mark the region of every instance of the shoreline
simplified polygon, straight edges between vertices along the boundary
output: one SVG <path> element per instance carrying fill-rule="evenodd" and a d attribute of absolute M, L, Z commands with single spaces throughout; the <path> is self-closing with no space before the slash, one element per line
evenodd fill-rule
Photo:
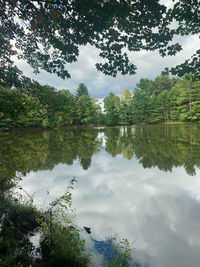
<path fill-rule="evenodd" d="M 76 125 L 57 127 L 52 128 L 38 127 L 21 127 L 5 128 L 0 128 L 0 133 L 9 132 L 15 132 L 27 130 L 34 130 L 38 131 L 43 130 L 52 130 L 71 129 L 82 129 L 100 127 L 111 127 L 130 126 L 141 126 L 166 125 L 179 125 L 196 124 L 200 124 L 200 121 L 196 122 L 190 122 L 174 121 L 170 121 L 168 122 L 164 122 L 146 123 L 129 124 L 125 124 L 107 125 L 97 125 L 93 124 L 87 125 Z"/>

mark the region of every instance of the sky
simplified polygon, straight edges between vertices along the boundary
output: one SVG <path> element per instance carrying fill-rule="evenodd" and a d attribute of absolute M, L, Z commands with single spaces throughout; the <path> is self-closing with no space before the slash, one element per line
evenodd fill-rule
<path fill-rule="evenodd" d="M 79 84 L 83 83 L 86 85 L 91 96 L 101 99 L 105 97 L 110 93 L 118 94 L 125 89 L 133 90 L 141 78 L 147 78 L 152 79 L 161 74 L 165 67 L 172 67 L 183 62 L 193 54 L 200 46 L 200 40 L 198 36 L 194 35 L 181 38 L 180 37 L 176 38 L 175 42 L 177 41 L 183 45 L 183 50 L 175 56 L 170 56 L 163 58 L 156 52 L 151 52 L 143 51 L 136 53 L 130 53 L 129 56 L 132 62 L 136 63 L 137 69 L 137 73 L 131 76 L 127 75 L 125 76 L 119 75 L 115 78 L 105 75 L 95 69 L 95 64 L 99 59 L 97 49 L 88 45 L 80 48 L 80 55 L 78 60 L 76 63 L 68 64 L 68 70 L 71 75 L 71 79 L 64 79 L 59 78 L 54 74 L 50 74 L 43 71 L 37 75 L 34 74 L 32 68 L 24 61 L 15 59 L 15 62 L 19 69 L 23 71 L 25 76 L 27 76 L 36 80 L 42 84 L 48 84 L 58 89 L 67 89 L 74 93 Z"/>
<path fill-rule="evenodd" d="M 25 62 L 14 57 L 14 60 L 19 69 L 23 71 L 25 76 L 27 76 L 36 80 L 42 84 L 47 84 L 58 89 L 67 89 L 74 93 L 80 83 L 84 83 L 86 85 L 91 96 L 102 99 L 112 92 L 113 93 L 119 95 L 121 91 L 128 89 L 132 91 L 141 78 L 146 78 L 153 79 L 160 74 L 167 67 L 174 67 L 178 64 L 183 63 L 185 60 L 190 58 L 200 46 L 200 38 L 196 35 L 182 37 L 178 36 L 174 38 L 173 43 L 180 43 L 184 49 L 175 56 L 170 56 L 162 58 L 157 51 L 153 52 L 146 51 L 134 52 L 129 53 L 129 58 L 137 67 L 136 74 L 131 76 L 127 75 L 125 76 L 119 75 L 115 78 L 106 75 L 96 70 L 95 65 L 99 61 L 98 50 L 90 45 L 84 47 L 80 47 L 80 55 L 76 63 L 67 64 L 67 69 L 71 75 L 71 79 L 64 79 L 59 78 L 54 74 L 50 74 L 44 71 L 37 75 L 34 74 L 32 68 Z M 163 3 L 169 7 L 172 0 L 162 0 L 161 3 Z"/>

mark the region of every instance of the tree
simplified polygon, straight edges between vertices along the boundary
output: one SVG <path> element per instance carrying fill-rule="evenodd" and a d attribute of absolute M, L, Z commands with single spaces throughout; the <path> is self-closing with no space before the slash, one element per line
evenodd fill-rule
<path fill-rule="evenodd" d="M 77 89 L 75 94 L 77 98 L 82 97 L 80 96 L 85 95 L 89 96 L 88 90 L 86 86 L 82 83 L 80 83 L 78 88 Z"/>
<path fill-rule="evenodd" d="M 97 98 L 93 97 L 92 99 L 92 103 L 94 112 L 94 122 L 96 125 L 103 124 L 103 115 L 100 103 L 99 103 Z"/>
<path fill-rule="evenodd" d="M 119 123 L 120 113 L 120 98 L 112 93 L 110 93 L 109 96 L 108 96 L 103 100 L 104 104 L 104 109 L 106 114 L 105 115 L 105 121 L 107 125 L 117 125 Z"/>
<path fill-rule="evenodd" d="M 132 106 L 133 104 L 133 118 L 135 123 L 142 123 L 148 121 L 149 116 L 149 112 L 148 108 L 149 104 L 149 98 L 146 94 L 146 93 L 138 89 L 135 89 L 133 95 Z"/>
<path fill-rule="evenodd" d="M 159 77 L 158 75 L 152 83 L 152 88 L 153 88 L 152 92 L 157 95 L 161 93 L 163 90 L 167 90 L 169 91 L 172 87 L 174 84 L 174 80 L 170 79 L 168 75 L 160 75 Z"/>
<path fill-rule="evenodd" d="M 120 97 L 121 102 L 120 105 L 120 115 L 121 123 L 124 124 L 131 124 L 133 122 L 132 105 L 132 98 L 131 93 L 130 91 L 126 89 L 127 90 L 122 91 Z"/>
<path fill-rule="evenodd" d="M 87 95 L 83 94 L 76 100 L 76 106 L 77 120 L 77 124 L 86 125 L 94 122 L 94 109 L 91 98 Z"/>
<path fill-rule="evenodd" d="M 179 1 L 174 1 L 174 6 L 168 10 L 166 17 L 166 18 L 170 24 L 174 21 L 179 22 L 177 23 L 177 27 L 178 28 L 174 29 L 175 34 L 182 36 L 185 36 L 193 34 L 198 34 L 198 36 L 200 31 L 199 8 L 199 0 L 177 0 Z M 200 49 L 198 49 L 195 54 L 193 54 L 191 58 L 187 59 L 186 61 L 181 64 L 176 66 L 176 67 L 171 69 L 171 73 L 174 75 L 179 74 L 177 75 L 182 76 L 187 73 L 191 73 L 198 77 L 200 76 Z M 180 44 L 176 42 L 175 46 L 180 46 Z"/>
<path fill-rule="evenodd" d="M 147 103 L 148 112 L 147 116 L 145 120 L 148 122 L 153 123 L 160 122 L 162 118 L 161 112 L 160 111 L 161 107 L 158 97 L 154 94 L 152 94 L 149 98 L 148 100 L 147 98 L 148 104 Z M 146 113 L 145 110 L 144 112 Z"/>
<path fill-rule="evenodd" d="M 189 120 L 191 121 L 195 121 L 199 120 L 200 116 L 200 111 L 199 113 L 200 105 L 200 81 L 198 80 L 193 80 L 191 74 L 188 74 L 183 77 L 183 79 L 178 82 L 176 87 L 178 91 L 177 102 L 178 107 L 177 107 L 179 115 L 180 120 L 185 121 Z"/>
<path fill-rule="evenodd" d="M 123 91 L 122 90 L 120 97 L 121 101 L 122 101 L 127 104 L 130 104 L 132 99 L 131 96 L 131 92 L 127 89 Z"/>
<path fill-rule="evenodd" d="M 58 113 L 63 114 L 65 125 L 71 125 L 74 123 L 76 111 L 76 100 L 74 95 L 68 90 L 63 89 L 63 90 L 58 91 L 59 95 L 58 98 L 59 106 Z"/>
<path fill-rule="evenodd" d="M 158 99 L 158 101 L 160 105 L 160 112 L 162 115 L 162 121 L 164 122 L 168 122 L 169 118 L 170 106 L 170 97 L 169 92 L 168 90 L 164 90 L 159 94 Z"/>
<path fill-rule="evenodd" d="M 163 122 L 174 121 L 200 121 L 200 78 L 194 78 L 192 74 L 188 73 L 189 74 L 185 74 L 183 78 L 170 78 L 166 75 L 162 75 L 155 78 L 152 82 L 147 79 L 141 79 L 139 84 L 137 84 L 138 89 L 137 87 L 134 91 L 132 100 L 134 117 L 134 123 L 148 122 L 153 123 L 161 121 Z"/>
<path fill-rule="evenodd" d="M 186 35 L 199 33 L 198 0 L 176 0 L 171 8 L 169 9 L 157 0 L 140 0 L 136 1 L 130 0 L 115 0 L 111 1 L 103 0 L 67 0 L 63 1 L 57 0 L 0 0 L 0 18 L 1 22 L 0 45 L 1 56 L 0 65 L 0 78 L 9 80 L 11 83 L 24 78 L 20 74 L 15 68 L 10 58 L 14 52 L 12 47 L 13 43 L 21 51 L 19 57 L 27 61 L 37 74 L 41 70 L 56 74 L 62 78 L 69 78 L 70 75 L 66 68 L 66 63 L 76 62 L 79 55 L 79 47 L 88 44 L 94 46 L 100 51 L 99 56 L 104 59 L 104 62 L 96 62 L 96 68 L 107 75 L 116 76 L 119 72 L 123 75 L 128 74 L 135 74 L 136 70 L 136 66 L 129 60 L 126 50 L 131 51 L 138 51 L 142 50 L 153 51 L 158 50 L 161 56 L 174 55 L 183 48 L 179 43 L 171 44 L 174 35 Z M 173 73 L 177 73 L 182 75 L 189 70 L 196 75 L 200 75 L 200 64 L 199 59 L 200 51 L 199 49 L 189 62 L 189 60 L 173 69 Z"/>
<path fill-rule="evenodd" d="M 94 121 L 94 107 L 92 101 L 92 100 L 89 95 L 87 87 L 82 83 L 80 83 L 78 88 L 77 89 L 75 94 L 76 98 L 76 123 L 79 124 L 87 125 L 87 124 L 95 122 Z"/>
<path fill-rule="evenodd" d="M 136 84 L 137 88 L 142 89 L 140 90 L 144 91 L 145 94 L 149 96 L 152 94 L 153 90 L 153 81 L 146 78 L 144 79 L 145 78 L 141 78 L 139 82 L 139 83 Z"/>

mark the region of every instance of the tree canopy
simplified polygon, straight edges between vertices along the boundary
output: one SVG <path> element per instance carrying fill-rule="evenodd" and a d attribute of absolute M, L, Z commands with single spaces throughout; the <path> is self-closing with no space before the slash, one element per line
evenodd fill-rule
<path fill-rule="evenodd" d="M 21 51 L 18 56 L 26 60 L 37 74 L 40 70 L 44 70 L 50 73 L 55 73 L 62 78 L 70 78 L 70 75 L 66 68 L 66 63 L 71 63 L 77 61 L 80 46 L 89 44 L 95 47 L 99 50 L 99 56 L 103 59 L 96 63 L 96 68 L 100 71 L 107 75 L 116 76 L 119 72 L 123 75 L 128 74 L 133 74 L 137 71 L 134 63 L 130 62 L 128 55 L 128 51 L 137 51 L 144 50 L 151 51 L 158 50 L 161 56 L 174 55 L 183 48 L 179 43 L 170 43 L 173 39 L 174 35 L 182 35 L 199 34 L 200 25 L 198 0 L 174 0 L 171 8 L 168 8 L 157 0 L 92 0 L 29 0 L 0 0 L 0 18 L 1 22 L 0 43 L 0 78 L 10 80 L 14 82 L 23 75 L 16 68 L 10 58 L 15 52 L 12 46 L 13 44 Z M 193 56 L 182 64 L 172 69 L 171 73 L 182 75 L 186 72 L 192 72 L 196 75 L 200 75 L 200 60 L 199 62 L 200 49 Z"/>

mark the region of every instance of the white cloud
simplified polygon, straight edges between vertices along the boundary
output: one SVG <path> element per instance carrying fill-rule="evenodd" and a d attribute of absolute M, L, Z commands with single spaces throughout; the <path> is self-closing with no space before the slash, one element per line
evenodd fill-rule
<path fill-rule="evenodd" d="M 142 51 L 138 53 L 129 53 L 129 57 L 132 62 L 136 64 L 137 68 L 137 72 L 136 75 L 130 76 L 125 76 L 119 75 L 115 78 L 107 76 L 96 70 L 95 63 L 99 61 L 98 50 L 88 45 L 80 48 L 80 54 L 78 62 L 66 65 L 71 75 L 71 79 L 63 80 L 53 74 L 49 74 L 43 71 L 38 75 L 34 75 L 32 70 L 24 61 L 15 59 L 17 65 L 24 73 L 27 76 L 35 79 L 42 84 L 48 84 L 57 88 L 58 89 L 69 89 L 73 94 L 81 81 L 87 85 L 90 95 L 98 98 L 102 98 L 106 96 L 111 92 L 117 94 L 126 89 L 133 90 L 134 88 L 141 78 L 147 78 L 154 79 L 166 67 L 172 67 L 183 62 L 193 54 L 200 46 L 200 40 L 197 35 L 184 37 L 176 37 L 173 42 L 178 42 L 183 45 L 183 50 L 175 56 L 161 58 L 158 52 L 152 52 Z"/>

